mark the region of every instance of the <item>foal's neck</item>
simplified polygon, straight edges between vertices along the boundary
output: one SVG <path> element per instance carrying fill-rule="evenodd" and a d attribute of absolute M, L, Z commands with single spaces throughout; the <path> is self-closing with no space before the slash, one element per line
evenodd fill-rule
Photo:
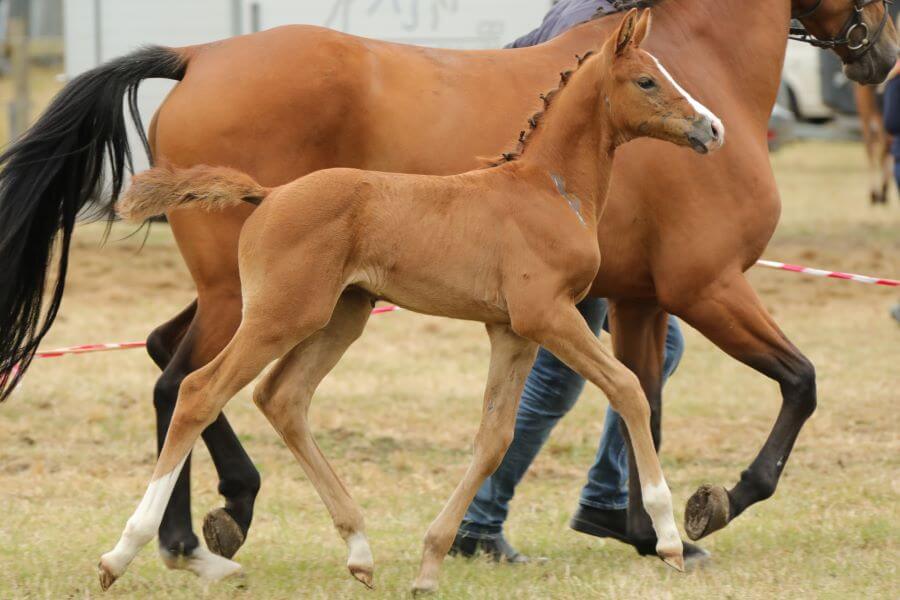
<path fill-rule="evenodd" d="M 548 173 L 563 196 L 576 196 L 581 204 L 581 215 L 587 225 L 594 228 L 603 208 L 602 203 L 607 194 L 615 149 L 624 139 L 613 127 L 605 94 L 604 70 L 597 64 L 586 63 L 584 67 L 575 72 L 562 90 L 555 95 L 550 105 L 530 137 L 520 159 L 522 163 Z M 591 62 L 604 59 L 596 56 Z"/>

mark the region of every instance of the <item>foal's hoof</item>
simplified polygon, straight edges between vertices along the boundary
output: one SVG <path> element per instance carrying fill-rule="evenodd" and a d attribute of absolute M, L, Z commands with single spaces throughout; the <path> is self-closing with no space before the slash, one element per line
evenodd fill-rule
<path fill-rule="evenodd" d="M 111 568 L 104 564 L 102 558 L 98 566 L 98 571 L 100 587 L 104 591 L 108 590 L 118 578 L 119 575 L 115 574 Z"/>
<path fill-rule="evenodd" d="M 363 584 L 369 589 L 374 589 L 374 578 L 372 569 L 362 567 L 350 566 L 349 569 L 352 576 Z"/>
<path fill-rule="evenodd" d="M 231 559 L 245 542 L 245 536 L 239 525 L 224 508 L 218 508 L 209 512 L 204 519 L 202 530 L 208 549 L 217 555 Z"/>
<path fill-rule="evenodd" d="M 661 560 L 674 569 L 681 573 L 685 572 L 685 563 L 683 555 L 680 553 L 666 554 L 668 553 L 660 553 L 659 556 Z"/>
<path fill-rule="evenodd" d="M 412 591 L 413 596 L 417 597 L 434 593 L 438 590 L 438 582 L 435 580 L 423 580 L 419 581 L 416 581 L 413 586 Z"/>
<path fill-rule="evenodd" d="M 725 489 L 720 486 L 702 485 L 688 501 L 685 510 L 685 531 L 691 539 L 696 541 L 724 527 L 729 521 L 730 504 L 728 495 Z"/>

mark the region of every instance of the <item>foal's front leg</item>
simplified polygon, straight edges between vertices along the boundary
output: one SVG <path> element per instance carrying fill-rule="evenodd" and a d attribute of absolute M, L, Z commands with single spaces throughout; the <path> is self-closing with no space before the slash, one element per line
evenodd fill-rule
<path fill-rule="evenodd" d="M 482 420 L 475 439 L 473 459 L 467 471 L 441 512 L 430 526 L 425 536 L 423 556 L 418 576 L 413 587 L 413 592 L 425 592 L 437 590 L 440 566 L 450 547 L 467 508 L 485 479 L 498 467 L 512 439 L 519 399 L 528 373 L 534 361 L 537 349 L 536 344 L 517 335 L 506 325 L 488 325 L 487 330 L 491 340 L 491 360 L 483 405 Z"/>
<path fill-rule="evenodd" d="M 663 475 L 650 431 L 650 408 L 637 377 L 616 359 L 602 344 L 589 328 L 572 302 L 558 302 L 548 306 L 531 301 L 530 307 L 536 307 L 543 310 L 526 309 L 517 314 L 511 310 L 514 328 L 523 335 L 535 340 L 577 372 L 600 388 L 608 398 L 611 405 L 622 417 L 626 425 L 632 445 L 640 481 L 644 508 L 650 517 L 657 536 L 656 553 L 668 564 L 679 570 L 684 570 L 683 547 L 674 519 L 671 494 Z"/>

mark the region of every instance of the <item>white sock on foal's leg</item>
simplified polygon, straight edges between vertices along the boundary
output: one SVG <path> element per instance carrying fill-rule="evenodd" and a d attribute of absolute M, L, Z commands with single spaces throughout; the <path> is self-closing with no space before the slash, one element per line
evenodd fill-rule
<path fill-rule="evenodd" d="M 189 555 L 185 556 L 181 555 L 177 556 L 170 554 L 164 550 L 160 551 L 161 558 L 169 569 L 182 570 L 188 571 L 207 581 L 218 581 L 241 572 L 242 568 L 238 563 L 209 551 L 206 547 L 200 545 Z"/>
<path fill-rule="evenodd" d="M 161 521 L 175 484 L 187 457 L 187 454 L 171 472 L 151 482 L 136 510 L 128 520 L 125 528 L 115 548 L 101 557 L 99 571 L 101 587 L 105 590 L 122 575 L 139 551 L 156 536 Z M 205 572 L 214 575 L 228 569 L 217 560 L 213 566 L 206 555 L 210 554 L 204 550 L 205 554 L 197 556 L 200 561 L 196 565 L 203 573 L 190 569 L 203 577 Z"/>
<path fill-rule="evenodd" d="M 353 576 L 365 585 L 370 588 L 374 587 L 373 573 L 374 571 L 374 562 L 371 550 L 365 534 L 357 531 L 349 536 L 346 541 L 349 551 L 349 556 L 347 566 Z"/>
<path fill-rule="evenodd" d="M 664 478 L 657 484 L 647 484 L 642 486 L 642 498 L 644 507 L 650 517 L 657 535 L 656 553 L 666 562 L 678 570 L 684 571 L 682 554 L 683 546 L 677 527 L 674 520 L 671 493 Z"/>

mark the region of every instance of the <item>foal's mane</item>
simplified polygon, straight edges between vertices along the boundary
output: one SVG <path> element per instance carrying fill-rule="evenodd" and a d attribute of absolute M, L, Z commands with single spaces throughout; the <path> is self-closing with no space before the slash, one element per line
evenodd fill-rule
<path fill-rule="evenodd" d="M 589 51 L 582 56 L 576 55 L 577 65 L 575 69 L 565 71 L 560 74 L 560 82 L 557 88 L 540 95 L 543 105 L 543 109 L 536 112 L 528 121 L 528 129 L 520 132 L 515 152 L 503 153 L 498 159 L 489 159 L 485 168 L 493 168 L 519 159 L 525 150 L 533 132 L 537 129 L 540 123 L 549 109 L 554 98 L 563 91 L 573 75 L 577 72 L 590 57 L 597 53 L 594 51 Z"/>
<path fill-rule="evenodd" d="M 525 150 L 532 134 L 548 110 L 553 99 L 563 90 L 573 74 L 583 65 L 586 60 L 597 52 L 589 50 L 584 56 L 576 55 L 577 65 L 575 69 L 562 72 L 559 86 L 553 90 L 540 96 L 543 103 L 543 109 L 535 113 L 528 121 L 528 129 L 520 132 L 515 152 L 503 153 L 498 159 L 488 159 L 485 168 L 492 168 L 517 160 Z M 633 9 L 640 9 L 649 8 L 663 2 L 665 0 L 610 0 L 613 9 L 610 13 L 608 5 L 601 5 L 590 20 L 596 20 Z"/>

